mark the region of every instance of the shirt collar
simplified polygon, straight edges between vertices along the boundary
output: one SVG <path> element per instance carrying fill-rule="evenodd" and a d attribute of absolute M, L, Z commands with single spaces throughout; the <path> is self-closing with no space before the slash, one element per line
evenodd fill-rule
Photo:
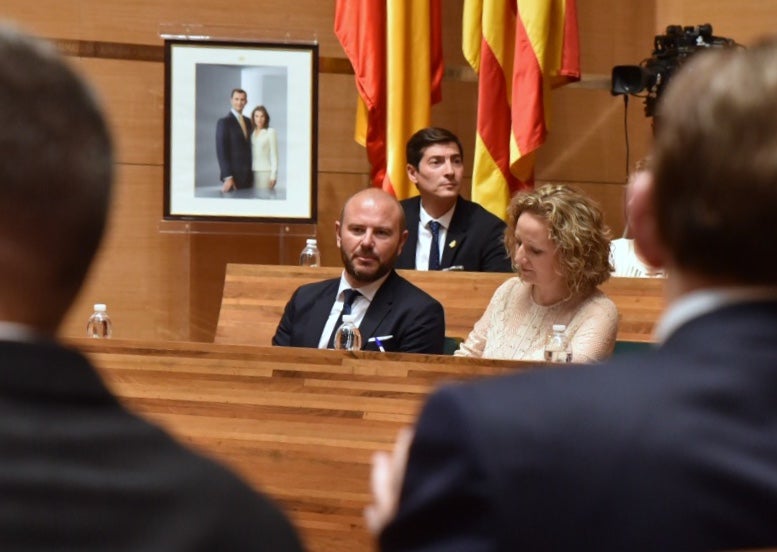
<path fill-rule="evenodd" d="M 338 289 L 337 296 L 339 298 L 342 291 L 346 289 L 357 289 L 359 293 L 371 302 L 379 289 L 388 277 L 390 272 L 379 279 L 357 288 L 353 288 L 348 282 L 345 277 L 345 271 L 343 271 L 341 275 L 340 282 Z"/>
<path fill-rule="evenodd" d="M 654 340 L 659 343 L 665 342 L 675 331 L 688 322 L 705 314 L 733 304 L 769 300 L 777 300 L 777 287 L 730 287 L 706 289 L 690 293 L 673 302 L 662 315 L 654 331 Z"/>
<path fill-rule="evenodd" d="M 433 220 L 437 221 L 447 230 L 450 226 L 451 221 L 453 216 L 456 205 L 456 203 L 445 213 L 437 219 L 432 218 L 426 211 L 421 202 L 420 208 L 419 221 L 422 227 L 427 227 L 429 222 Z"/>

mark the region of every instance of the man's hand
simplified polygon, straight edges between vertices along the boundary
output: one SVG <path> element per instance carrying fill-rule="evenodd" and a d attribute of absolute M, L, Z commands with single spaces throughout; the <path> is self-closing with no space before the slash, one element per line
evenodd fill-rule
<path fill-rule="evenodd" d="M 409 450 L 413 437 L 413 430 L 409 428 L 403 428 L 399 433 L 392 453 L 382 452 L 375 453 L 372 459 L 371 488 L 373 496 L 373 503 L 365 508 L 364 514 L 367 527 L 373 535 L 377 536 L 393 517 L 396 513 L 407 462 Z"/>

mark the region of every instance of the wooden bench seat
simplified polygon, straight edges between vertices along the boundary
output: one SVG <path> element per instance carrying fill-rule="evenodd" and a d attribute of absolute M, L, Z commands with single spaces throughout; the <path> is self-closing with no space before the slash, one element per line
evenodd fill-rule
<path fill-rule="evenodd" d="M 291 266 L 235 264 L 229 263 L 227 267 L 221 306 L 214 342 L 232 344 L 269 345 L 282 315 L 285 306 L 295 289 L 303 284 L 339 276 L 342 268 L 332 267 L 314 268 Z M 446 336 L 464 339 L 481 316 L 496 288 L 513 275 L 500 273 L 452 272 L 435 272 L 408 270 L 398 270 L 399 274 L 437 299 L 444 307 L 446 319 Z M 623 278 L 611 278 L 601 288 L 615 302 L 620 314 L 618 340 L 646 342 L 651 340 L 653 328 L 664 308 L 663 279 Z"/>
<path fill-rule="evenodd" d="M 390 450 L 399 428 L 413 423 L 424 398 L 443 381 L 467 379 L 479 375 L 508 373 L 528 366 L 519 362 L 394 353 L 353 352 L 290 348 L 229 346 L 205 343 L 143 343 L 115 340 L 72 339 L 69 343 L 88 355 L 111 390 L 129 408 L 165 428 L 183 442 L 227 463 L 247 480 L 278 501 L 294 521 L 312 552 L 372 550 L 372 541 L 363 524 L 362 510 L 370 502 L 369 485 L 370 460 L 376 450 Z"/>

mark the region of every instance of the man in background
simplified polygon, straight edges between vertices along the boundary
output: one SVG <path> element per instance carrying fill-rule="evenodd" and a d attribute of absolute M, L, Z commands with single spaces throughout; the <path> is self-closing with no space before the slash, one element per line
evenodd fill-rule
<path fill-rule="evenodd" d="M 494 272 L 512 272 L 512 264 L 504 245 L 505 223 L 479 205 L 460 197 L 460 191 L 463 174 L 463 149 L 458 137 L 446 129 L 431 127 L 419 130 L 408 141 L 406 147 L 407 175 L 417 188 L 420 195 L 401 201 L 408 227 L 408 241 L 398 260 L 397 268 L 424 270 L 456 270 Z"/>
<path fill-rule="evenodd" d="M 347 200 L 335 226 L 337 242 L 344 266 L 342 277 L 304 285 L 296 290 L 287 305 L 272 342 L 276 346 L 332 348 L 334 334 L 344 312 L 354 315 L 363 340 L 363 349 L 409 352 L 439 354 L 443 352 L 445 325 L 443 309 L 439 302 L 394 272 L 396 260 L 408 236 L 401 207 L 392 196 L 376 188 L 370 188 L 357 193 Z"/>
<path fill-rule="evenodd" d="M 635 251 L 634 241 L 630 233 L 628 217 L 628 206 L 632 196 L 639 195 L 641 187 L 650 186 L 649 182 L 652 177 L 649 158 L 643 158 L 636 163 L 635 170 L 629 177 L 627 185 L 625 202 L 626 208 L 625 226 L 622 238 L 611 240 L 611 261 L 614 268 L 612 275 L 618 277 L 665 277 L 664 273 L 646 264 Z"/>
<path fill-rule="evenodd" d="M 239 189 L 250 188 L 253 184 L 252 160 L 250 135 L 251 131 L 251 121 L 242 114 L 247 102 L 247 94 L 244 90 L 236 88 L 232 90 L 230 99 L 231 103 L 231 109 L 228 115 L 218 120 L 216 131 L 216 142 L 217 154 L 220 170 L 220 178 L 222 182 L 222 193 Z"/>
<path fill-rule="evenodd" d="M 294 530 L 279 509 L 225 469 L 181 446 L 163 431 L 125 410 L 111 395 L 86 357 L 57 343 L 55 333 L 76 296 L 103 235 L 113 179 L 112 143 L 103 117 L 90 92 L 51 47 L 0 24 L 0 290 L 0 547 L 4 550 L 302 550 Z"/>
<path fill-rule="evenodd" d="M 777 243 L 772 232 L 777 195 L 777 40 L 745 50 L 711 49 L 689 59 L 671 81 L 659 103 L 652 180 L 630 197 L 629 222 L 638 251 L 650 265 L 666 268 L 668 309 L 657 325 L 655 351 L 619 356 L 601 365 L 549 368 L 442 389 L 429 397 L 412 436 L 404 435 L 393 462 L 386 455 L 377 456 L 374 477 L 377 500 L 367 516 L 376 532 L 388 521 L 380 536 L 383 551 L 512 550 L 738 550 L 777 547 L 777 359 Z M 404 479 L 402 457 L 411 441 Z"/>

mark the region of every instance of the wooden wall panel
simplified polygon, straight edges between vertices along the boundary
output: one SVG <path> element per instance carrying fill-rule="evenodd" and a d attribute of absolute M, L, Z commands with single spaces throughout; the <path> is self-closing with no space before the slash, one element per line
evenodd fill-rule
<path fill-rule="evenodd" d="M 81 38 L 80 0 L 42 0 L 34 2 L 27 2 L 23 0 L 5 0 L 2 6 L 2 16 L 4 20 L 16 22 L 22 28 L 29 32 L 46 37 L 71 38 Z"/>
<path fill-rule="evenodd" d="M 83 290 L 61 329 L 64 335 L 81 336 L 85 333 L 85 324 L 95 302 L 105 302 L 114 321 L 116 336 L 128 339 L 184 339 L 188 334 L 189 252 L 186 237 L 179 233 L 160 232 L 162 201 L 159 185 L 162 180 L 162 166 L 122 165 L 118 167 L 116 184 L 108 230 L 95 263 Z"/>
<path fill-rule="evenodd" d="M 162 166 L 164 161 L 164 64 L 141 61 L 137 61 L 79 58 L 77 64 L 90 81 L 100 97 L 113 132 L 118 163 L 130 165 L 149 165 Z M 159 196 L 161 199 L 162 187 L 159 181 Z"/>
<path fill-rule="evenodd" d="M 145 44 L 162 44 L 161 34 L 177 30 L 190 29 L 190 34 L 207 34 L 217 38 L 255 39 L 260 38 L 297 38 L 318 40 L 323 56 L 343 56 L 333 31 L 333 19 L 335 0 L 306 0 L 291 4 L 285 0 L 266 0 L 229 5 L 215 0 L 134 0 L 130 2 L 119 0 L 46 0 L 32 3 L 21 0 L 3 1 L 3 17 L 21 22 L 31 31 L 50 37 L 99 41 Z"/>
<path fill-rule="evenodd" d="M 777 33 L 777 3 L 771 0 L 750 0 L 734 2 L 729 0 L 656 0 L 656 31 L 663 33 L 666 27 L 673 24 L 687 26 L 712 23 L 715 36 L 723 36 L 734 39 L 741 44 L 748 45 L 761 37 Z"/>
<path fill-rule="evenodd" d="M 369 165 L 364 148 L 354 141 L 355 111 L 358 97 L 355 86 L 354 76 L 341 74 L 321 74 L 319 78 L 319 91 L 320 99 L 319 114 L 318 166 L 321 173 L 338 172 L 369 174 Z"/>
<path fill-rule="evenodd" d="M 596 0 L 585 2 L 577 2 L 580 37 L 581 63 L 584 74 L 610 76 L 612 65 L 635 64 L 645 57 L 649 56 L 652 48 L 655 25 L 655 2 L 648 1 L 642 2 L 631 0 Z"/>
<path fill-rule="evenodd" d="M 612 97 L 608 91 L 568 87 L 555 90 L 552 94 L 551 126 L 547 142 L 538 152 L 538 162 L 537 175 L 538 179 L 610 183 L 622 184 L 626 177 L 626 138 L 624 130 L 624 107 L 622 97 Z M 631 160 L 644 155 L 648 149 L 651 133 L 649 120 L 643 116 L 641 105 L 635 105 L 637 100 L 631 99 L 628 119 Z"/>

